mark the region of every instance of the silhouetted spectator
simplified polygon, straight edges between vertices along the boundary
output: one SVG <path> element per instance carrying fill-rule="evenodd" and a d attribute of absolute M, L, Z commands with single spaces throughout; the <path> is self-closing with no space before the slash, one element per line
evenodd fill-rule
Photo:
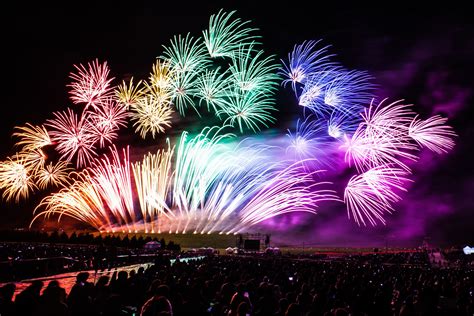
<path fill-rule="evenodd" d="M 12 299 L 16 288 L 15 284 L 11 283 L 9 283 L 0 288 L 0 315 L 5 316 L 15 315 L 15 305 Z"/>
<path fill-rule="evenodd" d="M 89 277 L 89 272 L 80 272 L 76 277 L 76 283 L 72 288 L 67 299 L 67 303 L 70 309 L 72 316 L 78 315 L 84 315 L 88 313 L 92 310 L 92 294 L 93 288 L 91 283 L 87 281 Z"/>
<path fill-rule="evenodd" d="M 58 281 L 50 281 L 46 289 L 44 290 L 39 303 L 35 312 L 35 316 L 65 316 L 69 315 L 68 307 L 65 302 L 66 298 L 66 293 L 64 288 L 60 287 Z"/>
<path fill-rule="evenodd" d="M 43 286 L 43 281 L 36 280 L 32 282 L 33 283 L 15 297 L 15 306 L 17 315 L 27 316 L 32 315 L 36 308 L 39 302 L 40 298 L 40 292 Z"/>

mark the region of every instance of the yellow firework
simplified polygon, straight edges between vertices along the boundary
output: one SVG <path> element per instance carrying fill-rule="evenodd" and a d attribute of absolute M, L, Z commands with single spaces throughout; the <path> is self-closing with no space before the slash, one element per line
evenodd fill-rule
<path fill-rule="evenodd" d="M 136 187 L 137 192 L 141 208 L 142 216 L 144 220 L 144 228 L 146 233 L 161 233 L 160 221 L 159 219 L 161 215 L 168 216 L 172 213 L 167 206 L 166 201 L 172 180 L 171 161 L 174 151 L 174 147 L 171 149 L 168 141 L 168 150 L 158 150 L 156 154 L 149 153 L 143 158 L 142 162 L 137 162 L 132 164 Z"/>
<path fill-rule="evenodd" d="M 171 120 L 173 111 L 169 102 L 157 98 L 152 95 L 149 95 L 139 100 L 135 105 L 131 107 L 131 119 L 134 123 L 135 131 L 140 133 L 141 137 L 144 138 L 151 132 L 153 139 L 157 133 L 163 133 L 167 127 L 171 127 Z"/>
<path fill-rule="evenodd" d="M 172 94 L 172 90 L 167 88 L 168 89 L 161 88 L 155 85 L 144 82 L 144 86 L 143 90 L 145 94 L 144 98 L 149 97 L 153 97 L 157 102 L 162 103 L 166 103 L 171 105 Z M 143 98 L 139 101 L 139 102 L 143 100 Z"/>
<path fill-rule="evenodd" d="M 51 144 L 52 143 L 49 135 L 47 131 L 44 126 L 36 126 L 26 122 L 26 126 L 19 126 L 15 127 L 16 131 L 12 135 L 21 139 L 15 145 L 21 147 L 26 151 L 32 151 Z"/>
<path fill-rule="evenodd" d="M 41 149 L 34 149 L 36 150 L 27 151 L 23 151 L 19 153 L 17 153 L 17 155 L 21 160 L 25 167 L 30 170 L 34 173 L 38 170 L 44 167 L 47 157 Z"/>
<path fill-rule="evenodd" d="M 56 187 L 61 186 L 68 184 L 70 179 L 68 174 L 73 170 L 68 166 L 68 162 L 60 161 L 55 164 L 51 162 L 49 164 L 38 170 L 35 174 L 37 184 L 40 189 L 44 189 L 51 185 Z"/>
<path fill-rule="evenodd" d="M 6 161 L 0 162 L 0 187 L 3 191 L 3 197 L 8 201 L 14 200 L 19 203 L 20 198 L 27 198 L 30 192 L 36 187 L 32 180 L 32 177 L 28 168 L 25 164 L 25 160 L 20 155 L 16 154 L 13 158 L 8 158 Z"/>
<path fill-rule="evenodd" d="M 149 78 L 151 85 L 159 88 L 165 90 L 169 90 L 171 87 L 171 80 L 173 76 L 173 72 L 169 66 L 169 63 L 159 60 L 153 65 L 152 71 Z"/>
<path fill-rule="evenodd" d="M 138 100 L 142 98 L 144 93 L 142 86 L 141 88 L 142 81 L 138 81 L 136 85 L 133 84 L 133 76 L 128 84 L 124 80 L 121 85 L 118 85 L 116 91 L 115 89 L 115 94 L 118 102 L 124 105 L 128 110 L 132 106 L 138 102 Z"/>

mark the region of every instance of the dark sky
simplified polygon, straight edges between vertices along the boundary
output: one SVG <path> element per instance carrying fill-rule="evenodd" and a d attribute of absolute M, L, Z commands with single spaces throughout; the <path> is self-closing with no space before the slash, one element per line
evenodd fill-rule
<path fill-rule="evenodd" d="M 253 25 L 259 27 L 265 50 L 284 58 L 294 45 L 304 40 L 322 38 L 326 44 L 332 44 L 332 52 L 337 54 L 336 59 L 348 68 L 367 70 L 376 77 L 376 83 L 380 85 L 379 97 L 389 97 L 393 100 L 404 98 L 407 102 L 416 104 L 416 110 L 425 115 L 438 113 L 448 116 L 460 137 L 453 152 L 443 157 L 428 156 L 424 159 L 432 164 L 414 167 L 416 181 L 407 197 L 407 201 L 388 222 L 388 227 L 373 230 L 357 228 L 353 223 L 347 223 L 337 237 L 330 233 L 331 227 L 338 226 L 347 214 L 343 211 L 336 215 L 324 213 L 297 227 L 297 237 L 316 242 L 330 241 L 343 243 L 357 236 L 366 236 L 363 240 L 402 239 L 419 241 L 425 235 L 440 243 L 474 243 L 473 206 L 474 178 L 472 167 L 473 110 L 474 32 L 470 10 L 461 7 L 437 6 L 413 7 L 384 3 L 380 7 L 364 6 L 360 2 L 347 6 L 338 1 L 312 2 L 310 6 L 300 1 L 269 5 L 258 2 L 220 1 L 190 5 L 182 1 L 160 1 L 113 3 L 105 4 L 99 1 L 66 1 L 58 6 L 42 2 L 31 5 L 15 1 L 15 8 L 2 22 L 2 49 L 8 56 L 4 61 L 3 77 L 9 82 L 2 89 L 4 93 L 0 129 L 0 160 L 13 152 L 11 134 L 14 126 L 29 122 L 39 124 L 51 116 L 51 111 L 64 110 L 69 104 L 66 86 L 69 72 L 73 70 L 73 64 L 85 63 L 96 58 L 108 61 L 114 77 L 121 79 L 131 74 L 137 77 L 146 77 L 152 64 L 173 35 L 190 32 L 198 36 L 207 25 L 209 16 L 221 8 L 237 10 L 240 17 L 254 21 Z M 3 210 L 0 214 L 1 225 L 22 226 L 31 219 L 31 207 L 38 201 L 34 199 L 18 206 L 2 204 Z M 281 89 L 278 96 L 280 111 L 276 128 L 287 128 L 289 117 L 297 117 L 296 103 L 288 92 Z M 407 226 L 416 226 L 417 230 L 407 235 Z M 438 210 L 436 206 L 446 205 L 447 209 Z"/>

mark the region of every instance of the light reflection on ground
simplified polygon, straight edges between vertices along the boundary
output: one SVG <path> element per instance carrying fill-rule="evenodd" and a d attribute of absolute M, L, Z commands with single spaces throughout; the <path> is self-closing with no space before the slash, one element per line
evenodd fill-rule
<path fill-rule="evenodd" d="M 148 263 L 144 263 L 125 266 L 108 269 L 104 270 L 100 270 L 95 273 L 95 270 L 88 270 L 71 272 L 38 278 L 29 279 L 23 280 L 19 282 L 13 282 L 16 286 L 15 294 L 13 300 L 16 296 L 16 295 L 28 287 L 32 282 L 36 280 L 40 280 L 44 282 L 44 285 L 42 291 L 45 289 L 49 282 L 54 280 L 59 282 L 59 285 L 65 289 L 67 295 L 75 283 L 77 274 L 81 272 L 89 272 L 89 277 L 88 281 L 94 283 L 102 276 L 107 276 L 112 277 L 114 272 L 126 271 L 128 273 L 134 269 L 136 273 L 141 266 L 146 269 L 154 263 L 150 262 Z M 189 260 L 195 260 L 203 258 L 203 256 L 196 256 L 198 257 L 183 258 L 179 260 L 182 262 L 186 262 Z M 173 265 L 176 259 L 170 259 L 170 263 Z M 6 283 L 0 283 L 1 288 Z"/>

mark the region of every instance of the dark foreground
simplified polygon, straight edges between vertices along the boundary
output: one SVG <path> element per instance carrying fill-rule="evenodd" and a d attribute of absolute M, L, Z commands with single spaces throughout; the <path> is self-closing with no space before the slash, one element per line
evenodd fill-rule
<path fill-rule="evenodd" d="M 177 315 L 382 315 L 474 315 L 474 278 L 472 262 L 449 257 L 451 266 L 433 264 L 432 255 L 427 252 L 380 254 L 349 256 L 333 259 L 316 259 L 310 256 L 300 258 L 276 256 L 210 256 L 203 259 L 172 263 L 166 258 L 157 258 L 155 264 L 146 269 L 142 267 L 137 270 L 123 271 L 113 275 L 99 277 L 94 284 L 86 280 L 90 275 L 78 274 L 76 282 L 68 294 L 62 285 L 60 279 L 47 282 L 35 281 L 12 300 L 15 285 L 5 285 L 0 292 L 0 315 Z"/>

